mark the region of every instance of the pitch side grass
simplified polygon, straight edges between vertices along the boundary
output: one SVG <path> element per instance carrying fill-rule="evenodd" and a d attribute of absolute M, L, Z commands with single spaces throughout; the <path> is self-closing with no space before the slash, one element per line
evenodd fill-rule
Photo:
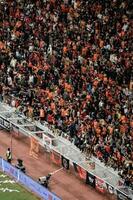
<path fill-rule="evenodd" d="M 41 199 L 37 197 L 33 194 L 25 189 L 24 187 L 17 183 L 15 181 L 5 174 L 1 172 L 0 173 L 0 200 L 39 200 Z"/>

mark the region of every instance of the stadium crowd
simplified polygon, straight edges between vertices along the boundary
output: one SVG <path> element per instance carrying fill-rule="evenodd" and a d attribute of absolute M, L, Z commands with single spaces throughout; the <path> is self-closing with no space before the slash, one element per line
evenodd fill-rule
<path fill-rule="evenodd" d="M 28 117 L 35 118 L 39 116 L 41 122 L 45 121 L 66 133 L 69 139 L 73 141 L 75 145 L 79 147 L 81 151 L 87 151 L 89 154 L 97 157 L 107 165 L 117 169 L 125 180 L 126 185 L 131 186 L 133 179 L 133 130 L 132 89 L 129 85 L 132 75 L 132 66 L 133 56 L 131 50 L 132 46 L 132 42 L 131 38 L 133 21 L 131 19 L 131 7 L 132 1 L 128 0 L 40 0 L 34 1 L 30 0 L 8 0 L 0 4 L 0 100 L 9 103 L 9 95 L 14 100 L 10 103 Z"/>

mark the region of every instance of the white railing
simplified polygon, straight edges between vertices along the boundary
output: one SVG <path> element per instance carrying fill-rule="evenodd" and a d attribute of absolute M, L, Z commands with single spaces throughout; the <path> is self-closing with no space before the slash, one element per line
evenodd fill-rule
<path fill-rule="evenodd" d="M 1 103 L 0 106 L 0 125 L 1 127 L 10 129 L 16 127 L 19 131 L 27 136 L 31 136 L 38 140 L 39 144 L 44 147 L 50 149 L 51 152 L 53 150 L 58 153 L 62 156 L 69 160 L 72 165 L 74 163 L 79 166 L 86 171 L 94 176 L 99 178 L 99 179 L 104 181 L 104 185 L 106 182 L 111 187 L 113 187 L 115 191 L 119 191 L 124 194 L 122 195 L 126 195 L 119 187 L 119 182 L 122 182 L 121 178 L 119 177 L 118 173 L 111 168 L 107 167 L 97 159 L 94 157 L 92 157 L 88 160 L 86 160 L 86 156 L 82 153 L 80 151 L 76 146 L 66 139 L 54 133 L 47 125 L 47 122 L 44 126 L 37 121 L 31 122 L 31 120 L 26 118 L 23 114 L 19 113 L 19 114 L 15 112 L 15 108 L 13 108 L 5 104 Z M 90 165 L 93 161 L 95 164 L 95 168 L 90 168 Z M 133 195 L 133 191 L 129 191 L 129 199 Z M 42 133 L 43 137 L 39 138 L 36 133 Z M 50 143 L 46 142 L 45 138 L 49 138 Z M 17 122 L 19 122 L 20 120 L 21 124 Z M 30 131 L 31 127 L 33 129 Z"/>

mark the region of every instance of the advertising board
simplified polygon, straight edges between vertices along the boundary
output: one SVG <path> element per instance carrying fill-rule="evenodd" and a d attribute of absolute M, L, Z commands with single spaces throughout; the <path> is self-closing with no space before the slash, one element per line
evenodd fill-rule
<path fill-rule="evenodd" d="M 2 170 L 14 178 L 19 182 L 29 189 L 37 194 L 44 200 L 62 200 L 54 194 L 34 180 L 25 174 L 23 173 L 18 169 L 10 164 L 6 161 L 0 157 L 0 169 Z"/>

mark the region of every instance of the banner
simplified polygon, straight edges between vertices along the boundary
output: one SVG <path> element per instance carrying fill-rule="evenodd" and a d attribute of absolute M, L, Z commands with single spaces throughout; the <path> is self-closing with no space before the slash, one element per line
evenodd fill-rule
<path fill-rule="evenodd" d="M 127 195 L 123 193 L 119 190 L 117 190 L 117 200 L 132 200 L 132 198 L 131 198 Z"/>
<path fill-rule="evenodd" d="M 109 193 L 113 195 L 114 193 L 115 195 L 115 188 L 111 185 L 108 183 L 106 183 L 106 188 Z"/>
<path fill-rule="evenodd" d="M 86 169 L 85 171 L 82 167 L 79 166 L 75 163 L 73 163 L 73 164 L 75 170 L 78 174 L 80 178 L 86 181 L 87 177 L 86 179 L 87 175 Z"/>
<path fill-rule="evenodd" d="M 11 165 L 7 162 L 4 160 L 3 161 L 4 171 L 6 172 L 10 175 L 16 179 L 18 179 L 18 169 Z"/>
<path fill-rule="evenodd" d="M 39 144 L 37 140 L 33 137 L 31 137 L 30 140 L 31 141 L 30 148 L 30 153 L 29 151 L 30 156 L 31 156 L 37 159 L 38 158 L 39 148 Z"/>
<path fill-rule="evenodd" d="M 37 194 L 41 197 L 44 199 L 42 200 L 60 200 L 60 198 L 59 198 L 55 195 L 49 191 L 44 187 L 38 183 L 33 180 L 32 179 L 21 172 L 19 174 L 19 182 L 23 184 L 29 188 L 29 189 Z"/>
<path fill-rule="evenodd" d="M 4 120 L 1 116 L 0 118 L 0 124 L 3 128 L 4 122 Z"/>
<path fill-rule="evenodd" d="M 0 125 L 4 128 L 9 131 L 10 129 L 10 122 L 7 120 L 1 117 L 0 118 Z"/>
<path fill-rule="evenodd" d="M 69 160 L 66 158 L 62 156 L 62 166 L 66 169 L 68 170 L 69 168 Z"/>
<path fill-rule="evenodd" d="M 88 172 L 87 171 L 86 183 L 94 188 L 95 188 L 95 176 L 93 175 Z"/>
<path fill-rule="evenodd" d="M 3 171 L 15 178 L 15 179 L 21 183 L 29 189 L 37 194 L 44 200 L 61 200 L 61 199 L 44 187 L 22 172 L 10 164 L 6 161 L 4 159 L 0 158 L 0 167 L 1 169 L 2 161 L 3 159 L 3 169 L 4 169 Z"/>
<path fill-rule="evenodd" d="M 60 165 L 61 165 L 61 155 L 55 151 L 53 150 L 51 153 L 51 159 L 55 164 Z"/>
<path fill-rule="evenodd" d="M 97 177 L 95 177 L 96 179 L 95 178 L 95 183 L 96 189 L 102 193 L 106 192 L 105 191 L 104 186 L 104 180 L 101 179 Z"/>
<path fill-rule="evenodd" d="M 2 158 L 0 156 L 0 169 L 2 169 Z"/>

